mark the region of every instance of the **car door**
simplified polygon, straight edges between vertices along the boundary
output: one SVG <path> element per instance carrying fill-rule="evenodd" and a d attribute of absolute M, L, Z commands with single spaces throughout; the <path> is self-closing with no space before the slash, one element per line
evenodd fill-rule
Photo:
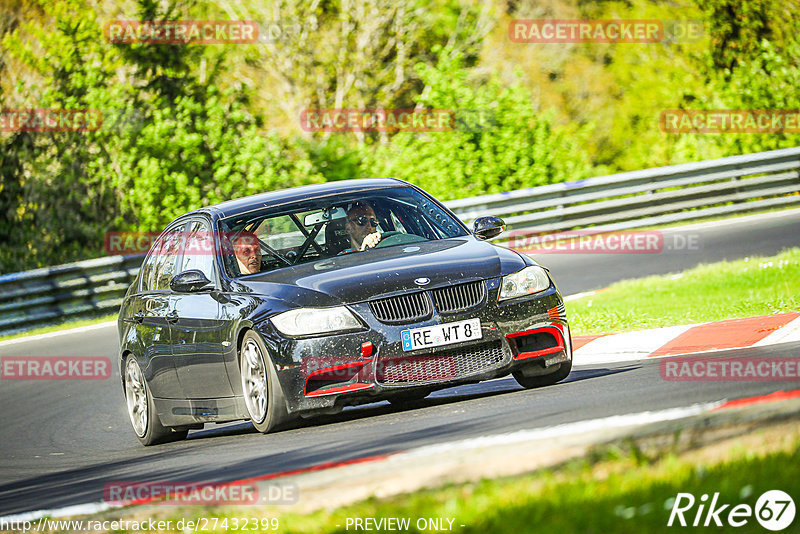
<path fill-rule="evenodd" d="M 182 260 L 176 274 L 189 270 L 200 270 L 213 283 L 209 289 L 191 293 L 172 293 L 169 317 L 171 328 L 172 349 L 178 376 L 184 395 L 188 398 L 201 399 L 231 397 L 233 392 L 225 366 L 223 344 L 226 339 L 226 322 L 221 319 L 220 304 L 211 288 L 217 288 L 218 277 L 215 265 L 214 243 L 209 221 L 197 218 L 189 220 L 184 242 Z"/>
<path fill-rule="evenodd" d="M 183 394 L 178 378 L 172 352 L 170 330 L 167 318 L 170 308 L 170 294 L 168 282 L 175 272 L 183 226 L 179 225 L 166 230 L 156 241 L 143 265 L 139 280 L 139 293 L 131 306 L 130 320 L 135 326 L 140 345 L 143 349 L 145 361 L 143 371 L 153 396 L 159 398 L 182 398 Z"/>

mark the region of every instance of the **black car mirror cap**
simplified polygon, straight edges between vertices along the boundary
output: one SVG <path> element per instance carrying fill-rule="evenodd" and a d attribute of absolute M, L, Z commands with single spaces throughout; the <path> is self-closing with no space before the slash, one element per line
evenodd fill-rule
<path fill-rule="evenodd" d="M 213 288 L 213 284 L 205 275 L 202 271 L 193 269 L 182 272 L 172 278 L 170 282 L 170 287 L 172 291 L 182 293 L 190 293 Z"/>
<path fill-rule="evenodd" d="M 491 239 L 501 234 L 505 229 L 505 222 L 501 218 L 494 216 L 485 216 L 475 219 L 473 225 L 473 234 L 480 239 L 485 240 Z"/>

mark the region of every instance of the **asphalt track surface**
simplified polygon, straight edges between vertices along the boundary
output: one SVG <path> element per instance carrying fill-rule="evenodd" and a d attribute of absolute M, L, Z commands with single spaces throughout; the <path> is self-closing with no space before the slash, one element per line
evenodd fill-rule
<path fill-rule="evenodd" d="M 102 501 L 103 486 L 108 482 L 169 480 L 178 481 L 223 481 L 304 468 L 324 463 L 385 454 L 463 438 L 537 428 L 604 417 L 770 393 L 797 387 L 793 382 L 685 382 L 663 381 L 657 359 L 623 364 L 580 366 L 579 361 L 567 381 L 539 390 L 522 390 L 511 377 L 437 392 L 411 407 L 397 408 L 385 402 L 347 409 L 340 414 L 299 421 L 292 429 L 262 436 L 247 423 L 206 426 L 205 430 L 191 432 L 186 441 L 146 448 L 136 440 L 126 414 L 117 369 L 107 381 L 0 381 L 0 515 Z M 696 234 L 700 246 L 692 250 L 665 250 L 659 254 L 549 254 L 536 258 L 550 267 L 564 295 L 604 287 L 617 280 L 678 271 L 701 263 L 773 253 L 800 244 L 800 210 L 762 217 L 714 223 L 665 232 L 665 245 L 670 243 L 669 233 Z M 115 328 L 105 327 L 81 332 L 0 345 L 0 356 L 108 356 L 115 362 L 118 346 Z M 797 356 L 800 342 L 727 352 L 732 356 Z"/>

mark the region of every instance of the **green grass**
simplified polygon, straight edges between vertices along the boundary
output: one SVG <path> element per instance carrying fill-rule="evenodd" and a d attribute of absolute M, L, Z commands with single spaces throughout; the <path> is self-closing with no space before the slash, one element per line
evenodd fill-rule
<path fill-rule="evenodd" d="M 485 481 L 433 491 L 426 491 L 381 502 L 373 500 L 339 510 L 329 516 L 324 513 L 283 518 L 287 532 L 344 532 L 347 517 L 408 517 L 413 519 L 422 517 L 455 518 L 454 525 L 466 525 L 457 531 L 467 533 L 507 533 L 529 532 L 562 534 L 567 532 L 634 533 L 668 531 L 669 505 L 678 492 L 689 492 L 698 496 L 719 490 L 721 502 L 737 504 L 741 502 L 754 506 L 758 496 L 765 491 L 778 488 L 796 496 L 800 478 L 800 449 L 796 447 L 792 453 L 776 453 L 763 458 L 746 458 L 705 468 L 671 458 L 654 467 L 643 467 L 630 460 L 621 460 L 607 477 L 600 476 L 592 466 L 576 464 L 569 467 L 562 473 L 547 471 L 536 475 Z M 763 531 L 754 519 L 742 531 Z"/>
<path fill-rule="evenodd" d="M 96 318 L 72 321 L 59 324 L 41 327 L 29 330 L 25 332 L 3 336 L 0 336 L 1 341 L 32 336 L 45 333 L 60 331 L 64 331 L 79 327 L 92 325 L 110 321 L 117 319 L 118 315 L 116 313 Z"/>
<path fill-rule="evenodd" d="M 678 274 L 654 276 L 616 283 L 600 293 L 566 303 L 567 313 L 573 335 L 601 334 L 666 326 L 772 314 L 795 311 L 800 311 L 800 248 L 791 248 L 771 257 L 752 257 L 734 261 L 701 265 Z"/>
<path fill-rule="evenodd" d="M 753 508 L 759 496 L 767 490 L 780 489 L 797 498 L 800 487 L 800 443 L 796 434 L 783 437 L 783 446 L 770 448 L 731 444 L 700 460 L 668 453 L 649 456 L 634 446 L 624 451 L 616 446 L 559 467 L 519 476 L 449 486 L 383 499 L 374 498 L 331 511 L 323 510 L 303 515 L 277 511 L 213 508 L 175 510 L 168 515 L 173 521 L 203 517 L 279 517 L 280 533 L 321 533 L 354 531 L 353 525 L 348 529 L 347 518 L 410 518 L 410 532 L 435 531 L 416 528 L 416 521 L 423 517 L 453 519 L 453 531 L 461 533 L 597 533 L 618 533 L 667 532 L 681 527 L 666 527 L 673 500 L 679 492 L 693 493 L 699 501 L 686 517 L 690 526 L 702 494 L 720 493 L 718 504 L 746 504 Z M 736 532 L 764 532 L 755 517 Z M 718 527 L 710 531 L 725 531 Z"/>

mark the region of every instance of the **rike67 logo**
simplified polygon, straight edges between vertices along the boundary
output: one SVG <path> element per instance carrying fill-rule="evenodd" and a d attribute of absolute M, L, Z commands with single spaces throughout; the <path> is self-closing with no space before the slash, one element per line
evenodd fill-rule
<path fill-rule="evenodd" d="M 795 504 L 791 496 L 780 490 L 770 490 L 762 494 L 757 500 L 754 508 L 747 504 L 742 503 L 734 505 L 720 502 L 720 492 L 715 492 L 709 502 L 709 494 L 703 494 L 698 500 L 692 493 L 679 493 L 673 503 L 667 526 L 719 527 L 728 526 L 737 528 L 746 525 L 754 517 L 762 527 L 771 531 L 782 531 L 791 525 L 795 517 L 796 511 Z"/>

